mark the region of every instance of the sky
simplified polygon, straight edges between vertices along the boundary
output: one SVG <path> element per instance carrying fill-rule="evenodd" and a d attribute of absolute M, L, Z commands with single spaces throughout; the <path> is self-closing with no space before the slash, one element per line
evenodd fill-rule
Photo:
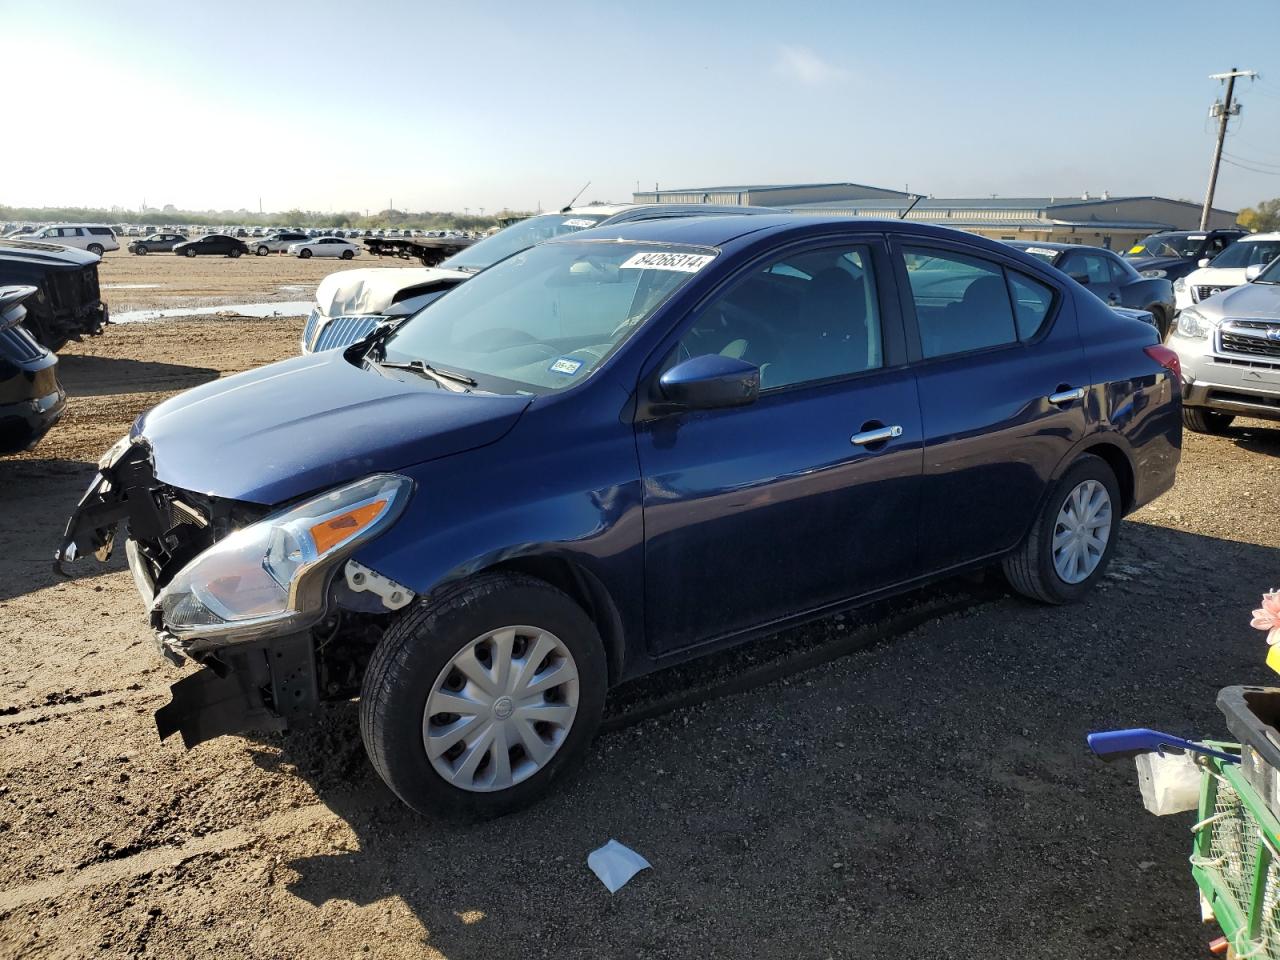
<path fill-rule="evenodd" d="M 1223 88 L 1208 75 L 1236 67 L 1258 70 L 1262 79 L 1236 83 L 1242 113 L 1232 123 L 1214 205 L 1234 210 L 1280 193 L 1280 0 L 1233 0 L 1227 23 L 1202 1 L 1033 3 L 1028 0 L 914 0 L 910 3 L 736 0 L 732 3 L 497 2 L 223 0 L 205 4 L 0 0 L 7 83 L 5 126 L 11 135 L 0 158 L 0 204 L 240 209 L 369 210 L 527 210 L 563 206 L 589 181 L 583 200 L 628 200 L 633 190 L 729 184 L 850 181 L 947 197 L 1152 194 L 1201 201 L 1214 145 L 1209 107 Z"/>

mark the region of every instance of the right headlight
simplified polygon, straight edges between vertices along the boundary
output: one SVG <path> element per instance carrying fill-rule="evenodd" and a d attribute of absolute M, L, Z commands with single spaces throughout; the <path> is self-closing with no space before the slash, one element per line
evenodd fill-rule
<path fill-rule="evenodd" d="M 360 546 L 387 530 L 401 514 L 413 489 L 413 480 L 395 474 L 379 474 L 323 494 L 236 531 L 196 557 L 175 575 L 155 599 L 166 628 L 179 637 L 205 638 L 220 637 L 237 641 L 304 628 L 324 614 L 326 573 Z"/>
<path fill-rule="evenodd" d="M 1175 293 L 1183 292 L 1186 288 L 1186 277 L 1181 277 L 1174 281 L 1173 286 Z"/>
<path fill-rule="evenodd" d="M 1177 331 L 1179 335 L 1191 339 L 1203 339 L 1209 336 L 1215 325 L 1199 311 L 1192 307 L 1188 307 L 1180 312 L 1177 321 Z"/>

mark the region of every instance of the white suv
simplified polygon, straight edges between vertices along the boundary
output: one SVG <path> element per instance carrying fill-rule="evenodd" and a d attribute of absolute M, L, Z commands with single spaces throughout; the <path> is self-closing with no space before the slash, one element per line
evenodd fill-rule
<path fill-rule="evenodd" d="M 115 235 L 109 226 L 98 224 L 56 224 L 37 229 L 34 233 L 23 235 L 20 239 L 47 242 L 83 249 L 100 256 L 107 251 L 119 250 L 119 245 Z"/>
<path fill-rule="evenodd" d="M 1231 244 L 1211 261 L 1203 259 L 1199 261 L 1199 268 L 1174 284 L 1176 310 L 1181 311 L 1224 290 L 1242 285 L 1249 279 L 1246 274 L 1250 267 L 1256 267 L 1254 275 L 1280 255 L 1280 233 L 1259 233 L 1245 236 Z"/>

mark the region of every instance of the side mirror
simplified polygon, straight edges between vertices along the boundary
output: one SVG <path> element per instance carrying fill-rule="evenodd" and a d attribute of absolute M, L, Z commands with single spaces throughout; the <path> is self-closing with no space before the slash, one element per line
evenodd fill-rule
<path fill-rule="evenodd" d="M 689 359 L 677 364 L 662 375 L 658 384 L 663 399 L 668 403 L 684 409 L 715 409 L 749 405 L 758 398 L 760 385 L 760 372 L 758 367 L 740 359 L 716 354 L 708 354 Z"/>
<path fill-rule="evenodd" d="M 1074 273 L 1069 274 L 1070 278 L 1082 285 L 1089 286 L 1090 280 L 1087 273 Z"/>
<path fill-rule="evenodd" d="M 1254 264 L 1247 267 L 1245 273 L 1246 282 L 1252 282 L 1262 273 L 1265 268 L 1266 264 Z"/>
<path fill-rule="evenodd" d="M 1204 268 L 1210 265 L 1210 258 L 1204 257 L 1198 260 L 1197 265 L 1200 268 Z"/>

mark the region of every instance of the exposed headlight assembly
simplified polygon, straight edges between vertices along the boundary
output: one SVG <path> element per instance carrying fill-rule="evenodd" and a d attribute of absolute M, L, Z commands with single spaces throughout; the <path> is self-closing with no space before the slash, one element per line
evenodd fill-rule
<path fill-rule="evenodd" d="M 331 569 L 360 546 L 389 529 L 403 512 L 415 484 L 409 478 L 391 474 L 378 474 L 307 500 L 232 533 L 195 558 L 175 575 L 154 601 L 167 629 L 180 638 L 223 638 L 234 642 L 303 629 L 324 615 L 325 592 Z"/>
<path fill-rule="evenodd" d="M 1203 339 L 1209 336 L 1214 328 L 1213 323 L 1195 308 L 1189 307 L 1180 312 L 1177 321 L 1177 331 L 1179 335 L 1191 339 Z"/>
<path fill-rule="evenodd" d="M 1173 286 L 1175 293 L 1183 292 L 1186 288 L 1186 277 L 1181 277 L 1174 281 Z"/>

